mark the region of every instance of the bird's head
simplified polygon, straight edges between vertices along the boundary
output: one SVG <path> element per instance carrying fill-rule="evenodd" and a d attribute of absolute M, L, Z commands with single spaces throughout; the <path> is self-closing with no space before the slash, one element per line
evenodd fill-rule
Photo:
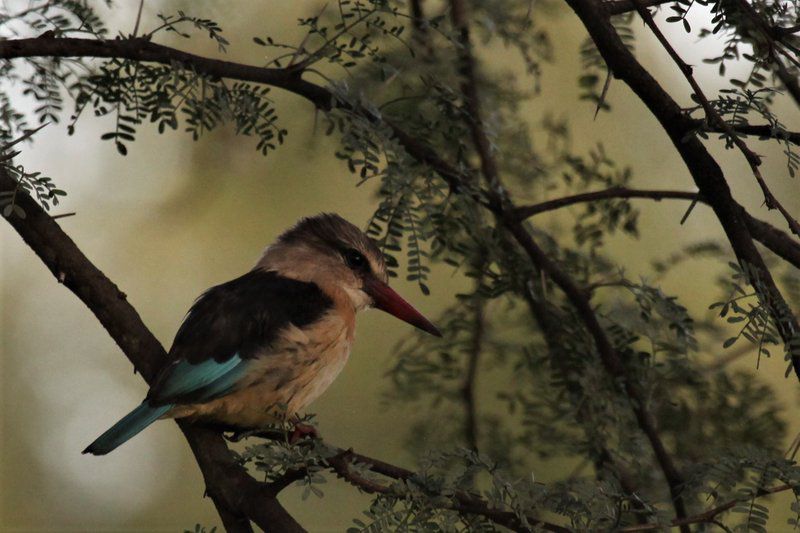
<path fill-rule="evenodd" d="M 329 295 L 344 294 L 356 311 L 373 306 L 436 336 L 441 336 L 439 330 L 427 319 L 388 285 L 388 275 L 383 254 L 373 241 L 357 227 L 336 214 L 322 214 L 317 216 L 302 219 L 293 227 L 282 234 L 274 244 L 267 249 L 256 267 L 276 272 L 288 278 L 314 283 Z"/>

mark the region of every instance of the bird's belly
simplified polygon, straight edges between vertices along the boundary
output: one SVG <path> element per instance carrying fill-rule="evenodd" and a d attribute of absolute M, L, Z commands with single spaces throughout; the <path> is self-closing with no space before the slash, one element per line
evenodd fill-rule
<path fill-rule="evenodd" d="M 253 360 L 244 385 L 239 390 L 207 403 L 187 406 L 177 408 L 173 416 L 178 417 L 187 416 L 242 427 L 254 428 L 263 427 L 293 415 L 307 406 L 326 390 L 342 370 L 349 356 L 351 342 L 344 329 L 340 334 L 315 342 L 309 342 L 287 346 L 277 353 L 271 352 Z"/>

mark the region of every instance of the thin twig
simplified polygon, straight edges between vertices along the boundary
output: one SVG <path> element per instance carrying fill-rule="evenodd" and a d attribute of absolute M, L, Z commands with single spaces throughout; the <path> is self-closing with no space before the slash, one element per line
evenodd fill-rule
<path fill-rule="evenodd" d="M 519 207 L 514 210 L 514 216 L 519 220 L 523 220 L 535 215 L 565 207 L 573 204 L 597 201 L 614 198 L 643 198 L 658 201 L 665 199 L 679 199 L 693 201 L 699 199 L 699 194 L 695 192 L 688 192 L 669 190 L 649 190 L 631 189 L 624 187 L 612 187 L 600 191 L 586 192 L 542 202 L 537 204 Z"/>
<path fill-rule="evenodd" d="M 515 209 L 514 214 L 520 220 L 543 213 L 579 203 L 595 201 L 613 198 L 638 198 L 659 201 L 663 199 L 696 200 L 706 204 L 711 204 L 696 192 L 663 190 L 651 190 L 631 189 L 623 187 L 613 187 L 604 190 L 582 193 L 521 207 Z M 800 269 L 800 243 L 784 232 L 767 223 L 752 216 L 740 205 L 736 204 L 741 211 L 748 229 L 754 238 L 774 253 L 796 267 Z"/>
<path fill-rule="evenodd" d="M 138 36 L 138 32 L 140 25 L 143 8 L 144 0 L 140 0 L 137 13 L 135 24 L 132 35 L 134 38 Z"/>

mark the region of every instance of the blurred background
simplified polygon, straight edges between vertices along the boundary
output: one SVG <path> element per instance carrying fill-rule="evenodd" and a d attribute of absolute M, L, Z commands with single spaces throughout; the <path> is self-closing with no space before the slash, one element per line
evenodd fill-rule
<path fill-rule="evenodd" d="M 162 343 L 168 346 L 188 307 L 204 289 L 247 272 L 267 244 L 300 217 L 333 210 L 362 227 L 375 209 L 374 188 L 369 184 L 357 188 L 345 165 L 333 156 L 337 140 L 323 136 L 310 103 L 274 89 L 281 125 L 290 131 L 285 145 L 263 158 L 255 149 L 255 139 L 235 137 L 227 126 L 195 142 L 178 131 L 159 136 L 153 127 L 142 127 L 126 158 L 119 155 L 111 143 L 98 140 L 111 119 L 82 118 L 71 137 L 63 123 L 47 126 L 24 151 L 19 162 L 52 178 L 69 195 L 53 213 L 77 212 L 59 223 L 91 260 L 120 287 Z M 220 524 L 187 445 L 173 423 L 161 421 L 108 457 L 81 456 L 85 445 L 140 401 L 147 389 L 121 352 L 81 302 L 59 284 L 7 224 L 0 225 L 0 529 L 11 531 L 80 530 L 174 530 Z M 593 104 L 578 101 L 579 47 L 586 34 L 565 5 L 546 11 L 547 24 L 555 40 L 555 63 L 545 68 L 541 95 L 521 107 L 533 128 L 546 112 L 570 121 L 576 150 L 602 142 L 611 157 L 634 168 L 633 186 L 695 190 L 688 173 L 652 117 L 620 82 L 612 83 L 608 98 L 615 112 L 594 117 Z M 312 406 L 324 437 L 332 443 L 413 468 L 416 459 L 403 448 L 410 426 L 421 414 L 384 401 L 393 348 L 410 330 L 384 313 L 370 312 L 359 317 L 357 342 L 348 366 L 329 391 Z M 297 43 L 304 35 L 294 22 L 301 16 L 318 12 L 322 4 L 315 1 L 279 1 L 231 4 L 219 1 L 150 1 L 145 2 L 142 28 L 155 26 L 157 12 L 173 13 L 179 9 L 219 22 L 231 43 L 227 58 L 253 64 L 263 63 L 263 48 L 254 47 L 250 37 L 268 35 Z M 683 226 L 678 224 L 687 204 L 641 202 L 640 239 L 619 238 L 609 243 L 609 253 L 626 266 L 628 278 L 651 274 L 650 259 L 663 258 L 687 244 L 723 235 L 709 209 L 698 207 Z M 301 490 L 285 490 L 280 499 L 310 530 L 344 530 L 369 500 L 331 476 L 323 499 L 301 500 Z M 712 280 L 722 272 L 719 261 L 693 261 L 663 282 L 665 293 L 678 295 L 691 312 L 706 316 Z M 426 314 L 436 316 L 467 283 L 448 267 L 435 267 L 426 298 L 413 283 L 395 282 L 400 291 Z M 800 416 L 796 415 L 797 382 L 784 379 L 782 359 L 764 360 L 756 372 L 754 352 L 736 363 L 772 383 L 784 406 L 790 437 L 800 432 Z M 755 216 L 786 226 L 760 206 L 763 200 L 741 156 L 714 144 L 738 198 Z M 665 55 L 645 32 L 640 32 L 636 53 L 682 103 L 688 102 L 687 87 Z M 785 160 L 775 145 L 758 144 L 773 190 L 795 214 L 800 207 L 797 183 L 786 178 Z M 131 31 L 138 1 L 101 9 L 113 30 Z M 484 68 L 520 70 L 517 58 L 500 47 L 481 50 Z M 201 36 L 188 40 L 161 35 L 159 42 L 215 56 L 216 47 Z M 675 24 L 665 29 L 685 59 L 692 64 L 692 41 Z M 709 94 L 719 87 L 714 66 L 698 68 L 698 77 Z M 541 481 L 561 475 L 563 464 L 542 462 L 534 471 Z M 558 227 L 570 218 L 569 210 L 538 219 L 546 227 Z M 796 120 L 786 128 L 800 129 L 800 116 L 783 113 Z"/>

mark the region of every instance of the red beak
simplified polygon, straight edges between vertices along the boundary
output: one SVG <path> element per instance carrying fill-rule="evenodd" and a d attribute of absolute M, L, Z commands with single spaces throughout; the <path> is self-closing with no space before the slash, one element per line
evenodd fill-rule
<path fill-rule="evenodd" d="M 375 278 L 369 277 L 364 282 L 364 289 L 367 294 L 372 297 L 375 307 L 384 311 L 420 329 L 438 337 L 443 336 L 438 328 L 426 318 L 387 284 Z"/>

